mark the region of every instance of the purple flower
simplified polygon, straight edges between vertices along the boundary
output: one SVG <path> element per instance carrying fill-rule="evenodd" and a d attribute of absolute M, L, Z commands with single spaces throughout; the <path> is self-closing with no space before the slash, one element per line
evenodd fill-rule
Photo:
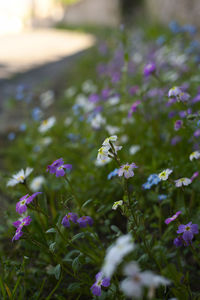
<path fill-rule="evenodd" d="M 77 220 L 77 224 L 78 223 L 80 227 L 83 227 L 81 228 L 88 226 L 86 225 L 91 226 L 93 225 L 93 219 L 91 217 L 87 216 L 83 216 L 81 217 Z"/>
<path fill-rule="evenodd" d="M 179 225 L 177 232 L 179 234 L 183 234 L 182 237 L 184 241 L 186 244 L 187 245 L 191 244 L 192 238 L 193 240 L 194 235 L 199 233 L 198 226 L 197 224 L 192 224 L 192 222 L 187 223 L 189 224 L 183 225 L 184 224 Z"/>
<path fill-rule="evenodd" d="M 132 115 L 134 111 L 135 113 L 137 111 L 137 107 L 142 103 L 140 102 L 142 101 L 138 100 L 134 102 L 130 109 L 128 113 L 128 114 L 129 119 Z"/>
<path fill-rule="evenodd" d="M 195 172 L 190 179 L 191 179 L 192 182 L 196 177 L 200 176 L 199 175 L 199 172 Z"/>
<path fill-rule="evenodd" d="M 194 133 L 195 138 L 196 137 L 199 137 L 200 135 L 200 129 L 197 129 Z"/>
<path fill-rule="evenodd" d="M 126 164 L 121 166 L 118 171 L 118 176 L 120 176 L 120 177 L 124 175 L 125 178 L 127 179 L 134 176 L 134 174 L 133 169 L 138 167 L 134 164 L 136 163 L 128 164 L 128 163 Z"/>
<path fill-rule="evenodd" d="M 77 223 L 78 216 L 76 215 L 78 214 L 73 213 L 69 213 L 63 217 L 62 221 L 62 225 L 65 227 L 70 227 L 70 222 L 68 221 L 72 221 L 73 223 Z"/>
<path fill-rule="evenodd" d="M 72 165 L 70 164 L 64 164 L 64 162 L 62 158 L 55 160 L 51 165 L 48 165 L 47 170 L 48 171 L 52 174 L 56 173 L 56 177 L 60 177 L 65 175 L 65 173 L 64 169 L 68 169 L 70 170 L 72 169 Z"/>
<path fill-rule="evenodd" d="M 168 218 L 165 220 L 165 224 L 168 224 L 175 220 L 175 219 L 183 212 L 179 211 L 175 213 L 172 217 Z"/>
<path fill-rule="evenodd" d="M 182 127 L 183 123 L 183 121 L 181 120 L 177 120 L 174 125 L 174 130 L 177 131 Z"/>
<path fill-rule="evenodd" d="M 101 294 L 101 286 L 106 287 L 108 287 L 110 284 L 110 279 L 105 277 L 103 279 L 103 274 L 104 273 L 100 272 L 98 273 L 97 273 L 95 277 L 96 279 L 95 283 L 91 286 L 91 290 L 93 294 L 93 295 L 98 296 L 102 295 Z"/>
<path fill-rule="evenodd" d="M 172 138 L 171 141 L 171 145 L 174 146 L 181 141 L 182 138 L 180 136 L 176 136 Z"/>
<path fill-rule="evenodd" d="M 175 241 L 173 242 L 176 247 L 179 247 L 183 245 L 183 240 L 182 236 L 179 236 L 173 240 Z"/>
<path fill-rule="evenodd" d="M 149 63 L 145 65 L 143 72 L 145 77 L 148 77 L 149 76 L 156 71 L 156 66 L 154 62 L 149 62 Z"/>
<path fill-rule="evenodd" d="M 30 196 L 28 195 L 30 194 L 27 194 L 21 198 L 20 197 L 20 201 L 18 203 L 17 201 L 16 208 L 16 212 L 18 212 L 20 214 L 24 213 L 27 209 L 27 204 L 31 203 L 35 197 L 39 194 L 41 194 L 41 192 L 37 192 L 35 193 Z"/>
<path fill-rule="evenodd" d="M 132 96 L 136 94 L 138 92 L 139 88 L 138 86 L 133 86 L 129 88 L 129 94 Z"/>
<path fill-rule="evenodd" d="M 21 220 L 20 220 L 13 222 L 13 225 L 17 228 L 15 234 L 12 239 L 12 241 L 16 240 L 20 240 L 19 239 L 23 234 L 22 230 L 23 226 L 28 226 L 31 222 L 32 220 L 30 216 L 28 216 L 26 217 Z"/>

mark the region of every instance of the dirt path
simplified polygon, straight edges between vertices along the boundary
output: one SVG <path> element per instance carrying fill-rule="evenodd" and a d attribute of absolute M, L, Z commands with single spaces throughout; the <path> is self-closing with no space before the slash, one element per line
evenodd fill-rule
<path fill-rule="evenodd" d="M 22 117 L 21 115 L 7 109 L 6 101 L 10 98 L 14 96 L 19 85 L 23 85 L 32 91 L 38 91 L 41 89 L 54 89 L 54 86 L 58 86 L 58 83 L 66 72 L 68 72 L 78 57 L 82 54 L 95 43 L 95 39 L 91 35 L 67 31 L 50 30 L 39 30 L 31 32 L 27 32 L 19 35 L 0 37 L 0 113 L 0 135 L 12 128 L 21 121 Z"/>

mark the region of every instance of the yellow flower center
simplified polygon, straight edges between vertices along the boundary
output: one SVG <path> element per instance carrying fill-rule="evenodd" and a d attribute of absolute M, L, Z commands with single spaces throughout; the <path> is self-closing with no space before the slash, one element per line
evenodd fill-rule
<path fill-rule="evenodd" d="M 128 171 L 130 167 L 131 166 L 124 166 L 123 170 L 124 169 L 126 171 Z"/>
<path fill-rule="evenodd" d="M 48 121 L 49 120 L 44 120 L 42 123 L 43 125 L 47 125 Z"/>
<path fill-rule="evenodd" d="M 19 176 L 17 180 L 19 181 L 23 180 L 22 181 L 24 180 L 24 176 L 22 175 L 20 176 Z"/>

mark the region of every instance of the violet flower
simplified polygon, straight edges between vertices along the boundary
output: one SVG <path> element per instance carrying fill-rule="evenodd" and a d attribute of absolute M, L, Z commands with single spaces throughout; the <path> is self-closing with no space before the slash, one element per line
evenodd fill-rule
<path fill-rule="evenodd" d="M 145 65 L 143 72 L 145 77 L 147 77 L 151 75 L 153 72 L 154 74 L 156 70 L 156 66 L 154 62 L 149 62 L 149 63 Z"/>
<path fill-rule="evenodd" d="M 165 224 L 168 224 L 176 219 L 176 218 L 183 212 L 179 211 L 175 213 L 172 217 L 168 218 L 165 220 Z"/>
<path fill-rule="evenodd" d="M 97 273 L 95 277 L 96 279 L 95 283 L 90 287 L 92 288 L 90 288 L 93 294 L 94 295 L 96 296 L 100 296 L 101 294 L 101 286 L 106 287 L 108 287 L 110 284 L 110 279 L 105 277 L 103 279 L 103 272 L 98 272 L 100 273 Z"/>
<path fill-rule="evenodd" d="M 72 169 L 72 165 L 70 164 L 64 164 L 64 162 L 62 158 L 55 160 L 51 165 L 48 165 L 47 169 L 47 173 L 48 171 L 52 174 L 56 174 L 56 177 L 60 177 L 65 175 L 65 173 L 64 169 L 72 170 L 70 169 Z"/>
<path fill-rule="evenodd" d="M 183 121 L 181 120 L 177 120 L 174 125 L 174 130 L 177 131 L 183 126 Z"/>
<path fill-rule="evenodd" d="M 183 225 L 184 224 L 179 225 L 177 232 L 178 234 L 182 234 L 182 237 L 186 245 L 187 245 L 191 244 L 192 240 L 194 236 L 194 235 L 199 233 L 198 226 L 197 224 L 192 224 L 192 222 L 187 223 L 189 224 Z"/>
<path fill-rule="evenodd" d="M 35 193 L 30 196 L 29 195 L 29 194 L 24 195 L 26 196 L 21 197 L 19 202 L 17 202 L 16 207 L 16 212 L 18 212 L 20 214 L 24 213 L 27 209 L 27 204 L 31 203 L 37 195 L 43 193 L 41 192 L 37 192 Z"/>
<path fill-rule="evenodd" d="M 70 227 L 70 222 L 68 221 L 72 221 L 73 223 L 77 223 L 78 216 L 76 215 L 78 214 L 73 213 L 69 213 L 63 217 L 62 222 L 61 222 L 64 227 Z"/>
<path fill-rule="evenodd" d="M 84 228 L 85 227 L 88 225 L 88 226 L 92 226 L 93 224 L 93 219 L 89 216 L 84 216 L 80 217 L 77 221 L 77 223 L 78 223 L 80 227 Z"/>
<path fill-rule="evenodd" d="M 31 222 L 32 220 L 30 216 L 28 216 L 26 217 L 21 220 L 20 220 L 13 222 L 13 225 L 17 228 L 16 231 L 15 235 L 13 236 L 12 241 L 16 240 L 20 240 L 19 239 L 23 234 L 22 230 L 23 226 L 28 226 Z"/>

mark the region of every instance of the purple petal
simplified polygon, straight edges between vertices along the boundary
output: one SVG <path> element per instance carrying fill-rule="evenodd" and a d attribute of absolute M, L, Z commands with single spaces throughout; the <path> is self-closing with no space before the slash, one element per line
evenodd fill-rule
<path fill-rule="evenodd" d="M 62 169 L 58 170 L 57 168 L 56 173 L 56 177 L 60 177 L 65 175 L 65 171 Z"/>
<path fill-rule="evenodd" d="M 193 234 L 198 234 L 199 233 L 198 226 L 197 224 L 192 224 L 191 226 L 191 230 Z"/>
<path fill-rule="evenodd" d="M 101 280 L 103 276 L 103 272 L 98 272 L 95 277 L 96 281 L 97 281 Z"/>
<path fill-rule="evenodd" d="M 12 224 L 17 228 L 20 226 L 21 222 L 20 220 L 13 222 Z"/>
<path fill-rule="evenodd" d="M 186 225 L 179 225 L 177 232 L 179 235 L 179 233 L 183 233 L 185 231 Z"/>
<path fill-rule="evenodd" d="M 186 231 L 184 232 L 182 238 L 183 236 L 184 241 L 188 242 L 192 240 L 193 238 L 193 233 L 190 231 Z"/>
<path fill-rule="evenodd" d="M 62 222 L 61 222 L 64 227 L 70 227 L 70 223 L 68 218 L 66 215 L 62 220 Z"/>
<path fill-rule="evenodd" d="M 72 169 L 72 165 L 70 164 L 65 164 L 62 166 L 66 169 L 72 170 L 70 169 Z"/>
<path fill-rule="evenodd" d="M 93 295 L 98 296 L 102 295 L 101 294 L 101 287 L 100 287 L 95 284 L 93 284 L 93 286 L 91 288 Z"/>
<path fill-rule="evenodd" d="M 17 203 L 16 206 L 16 212 L 18 212 L 20 214 L 24 213 L 27 209 L 27 208 L 26 204 L 23 205 L 22 206 L 21 201 Z"/>
<path fill-rule="evenodd" d="M 110 279 L 108 278 L 104 278 L 102 282 L 102 286 L 107 287 L 110 285 Z"/>
<path fill-rule="evenodd" d="M 27 198 L 26 203 L 28 204 L 32 202 L 35 197 L 39 194 L 42 194 L 42 192 L 37 192 L 31 195 L 31 196 Z"/>

